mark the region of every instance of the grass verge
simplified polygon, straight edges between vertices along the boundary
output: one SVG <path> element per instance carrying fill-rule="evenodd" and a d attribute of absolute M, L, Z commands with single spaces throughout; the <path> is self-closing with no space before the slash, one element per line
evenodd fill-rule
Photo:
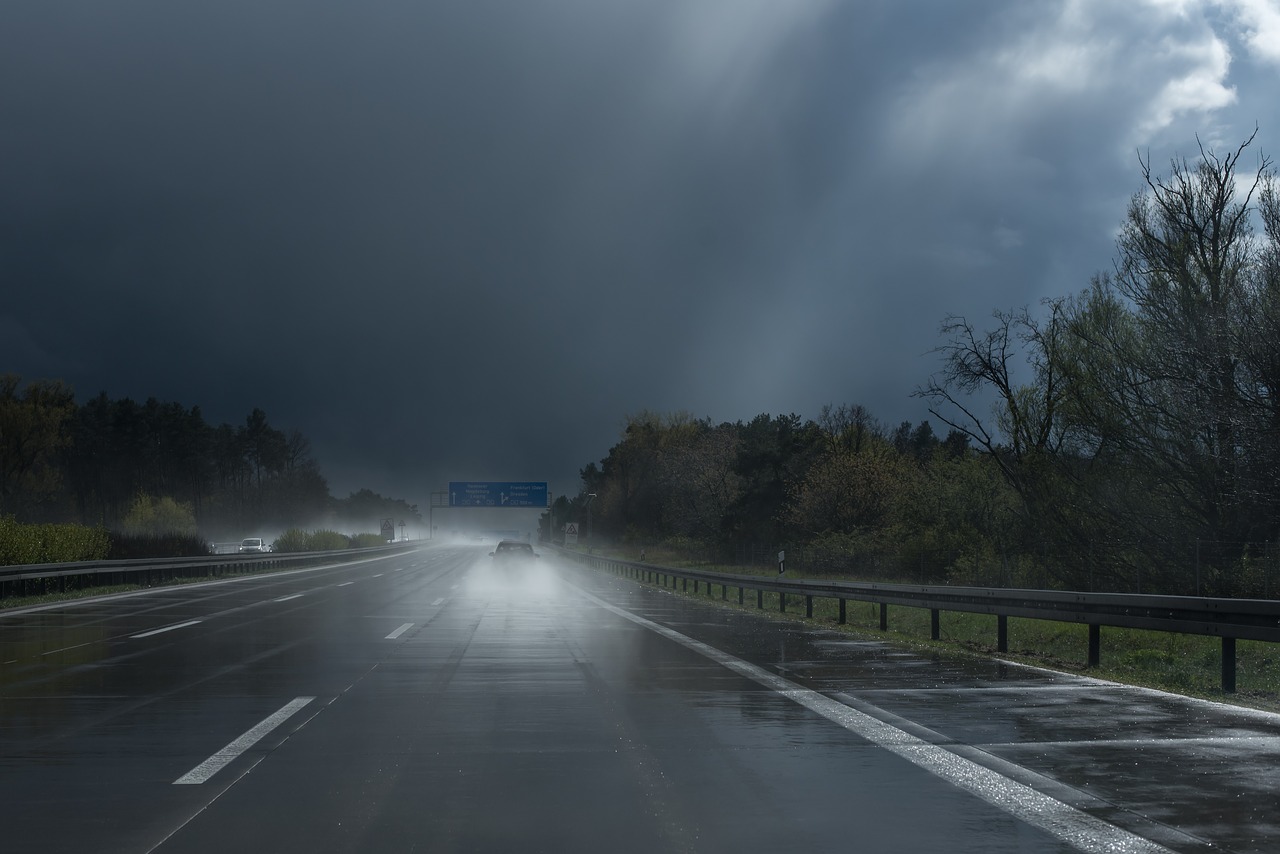
<path fill-rule="evenodd" d="M 1101 665 L 1088 668 L 1088 627 L 1082 624 L 1009 617 L 1009 652 L 997 652 L 997 617 L 963 612 L 940 612 L 940 640 L 931 640 L 930 612 L 926 609 L 889 605 L 886 631 L 880 631 L 879 604 L 847 601 L 845 625 L 838 624 L 838 601 L 814 598 L 812 618 L 806 618 L 803 599 L 788 596 L 786 613 L 781 612 L 777 594 L 765 593 L 758 613 L 844 632 L 866 639 L 888 640 L 914 649 L 936 653 L 990 657 L 1271 712 L 1280 712 L 1280 645 L 1240 639 L 1237 643 L 1236 693 L 1221 691 L 1221 640 L 1213 637 L 1102 626 L 1101 633 Z M 703 585 L 695 595 L 692 583 L 689 590 L 666 588 L 670 592 L 725 607 L 757 611 L 756 592 L 748 590 L 740 607 L 737 586 Z M 744 575 L 776 576 L 773 569 L 713 566 L 682 560 L 676 555 L 646 554 L 646 563 Z M 637 560 L 636 554 L 618 552 L 609 556 L 622 560 Z M 867 581 L 823 575 L 823 580 Z"/>

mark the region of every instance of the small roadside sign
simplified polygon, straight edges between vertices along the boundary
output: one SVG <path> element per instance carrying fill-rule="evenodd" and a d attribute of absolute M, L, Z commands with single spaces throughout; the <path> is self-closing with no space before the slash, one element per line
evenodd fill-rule
<path fill-rule="evenodd" d="M 578 540 L 578 523 L 567 523 L 565 526 L 565 545 L 576 545 Z"/>

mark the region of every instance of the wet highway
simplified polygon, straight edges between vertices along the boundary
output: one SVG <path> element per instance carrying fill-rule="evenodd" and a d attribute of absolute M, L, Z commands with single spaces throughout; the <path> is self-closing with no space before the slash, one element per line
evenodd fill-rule
<path fill-rule="evenodd" d="M 1280 717 L 997 662 L 934 659 L 745 611 L 734 611 L 544 559 L 514 579 L 491 568 L 484 547 L 435 546 L 363 563 L 180 587 L 0 615 L 0 850 L 18 852 L 484 852 L 489 851 L 1280 852 Z"/>

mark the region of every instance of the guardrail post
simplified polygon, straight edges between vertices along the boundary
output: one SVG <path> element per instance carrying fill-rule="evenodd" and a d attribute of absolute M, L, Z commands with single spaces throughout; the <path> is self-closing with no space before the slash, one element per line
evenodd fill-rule
<path fill-rule="evenodd" d="M 1227 693 L 1235 693 L 1236 689 L 1236 637 L 1222 637 L 1222 690 Z"/>
<path fill-rule="evenodd" d="M 1088 667 L 1098 667 L 1100 664 L 1100 624 L 1089 624 L 1088 651 Z"/>
<path fill-rule="evenodd" d="M 685 576 L 682 580 L 683 584 L 682 585 L 682 592 L 688 592 L 688 583 L 689 579 Z M 696 581 L 695 584 L 696 586 Z"/>
<path fill-rule="evenodd" d="M 763 609 L 763 589 L 759 588 L 756 590 L 757 594 L 757 605 L 758 609 Z"/>
<path fill-rule="evenodd" d="M 779 592 L 779 607 L 780 612 L 785 613 L 786 609 L 786 592 Z"/>
<path fill-rule="evenodd" d="M 887 603 L 879 603 L 879 627 L 881 631 L 887 631 L 888 619 L 887 620 L 888 608 Z"/>
<path fill-rule="evenodd" d="M 744 602 L 745 587 L 740 585 L 739 587 L 738 602 L 739 606 L 743 606 Z"/>
<path fill-rule="evenodd" d="M 931 639 L 935 641 L 940 640 L 940 613 L 938 609 L 931 609 Z"/>
<path fill-rule="evenodd" d="M 806 618 L 812 618 L 813 614 L 813 598 L 810 594 L 805 596 L 806 612 Z"/>
<path fill-rule="evenodd" d="M 1008 651 L 1008 617 L 1005 615 L 997 615 L 997 651 L 1004 653 Z"/>
<path fill-rule="evenodd" d="M 838 600 L 839 606 L 839 613 L 838 620 L 839 624 L 846 624 L 846 620 L 847 600 L 842 598 Z"/>
<path fill-rule="evenodd" d="M 727 585 L 722 583 L 722 601 L 727 601 Z"/>

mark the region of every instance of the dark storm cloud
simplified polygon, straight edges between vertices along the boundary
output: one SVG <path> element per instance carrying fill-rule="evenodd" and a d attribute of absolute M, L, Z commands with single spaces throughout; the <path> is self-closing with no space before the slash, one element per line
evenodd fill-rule
<path fill-rule="evenodd" d="M 576 491 L 576 469 L 607 452 L 628 412 L 684 409 L 719 420 L 790 410 L 812 417 L 824 402 L 861 402 L 886 421 L 925 416 L 908 394 L 932 372 L 937 323 L 949 311 L 975 316 L 1078 289 L 1111 258 L 1110 236 L 1138 179 L 1134 149 L 1191 153 L 1195 135 L 1232 145 L 1258 122 L 1269 145 L 1276 67 L 1263 3 L 870 3 L 743 0 L 379 3 L 65 3 L 8 1 L 0 11 L 0 273 L 7 293 L 0 314 L 0 369 L 68 380 L 81 392 L 198 403 L 212 419 L 238 421 L 254 406 L 311 437 L 336 491 L 366 486 L 422 503 L 449 479 L 551 479 L 554 492 Z"/>

